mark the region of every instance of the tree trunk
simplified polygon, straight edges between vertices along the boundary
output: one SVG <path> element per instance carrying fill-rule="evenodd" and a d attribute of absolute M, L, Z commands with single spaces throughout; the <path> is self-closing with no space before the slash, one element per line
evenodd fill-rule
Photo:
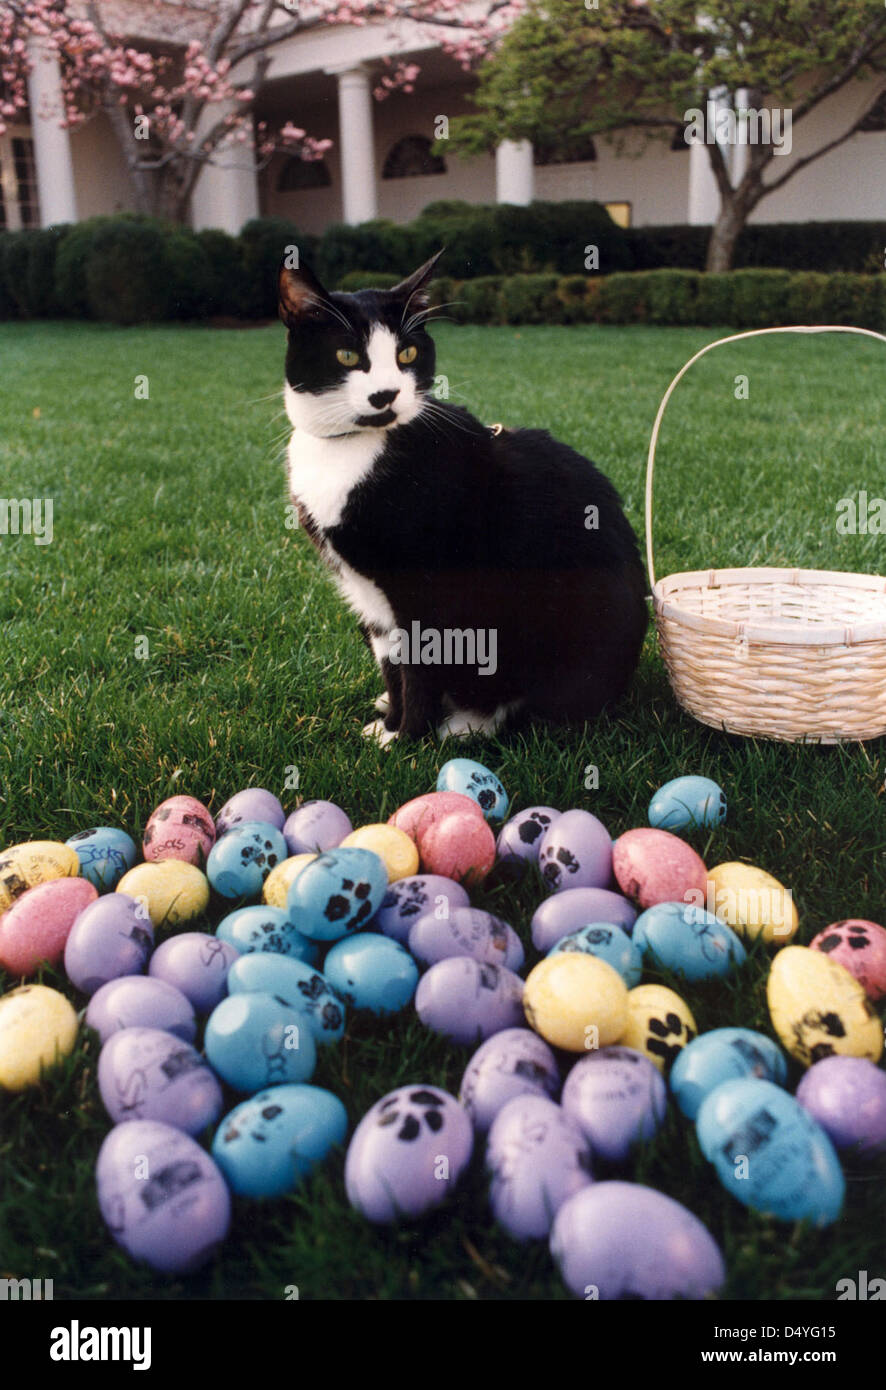
<path fill-rule="evenodd" d="M 737 241 L 745 224 L 749 210 L 735 197 L 721 199 L 720 209 L 711 233 L 707 251 L 706 270 L 712 272 L 731 270 Z"/>

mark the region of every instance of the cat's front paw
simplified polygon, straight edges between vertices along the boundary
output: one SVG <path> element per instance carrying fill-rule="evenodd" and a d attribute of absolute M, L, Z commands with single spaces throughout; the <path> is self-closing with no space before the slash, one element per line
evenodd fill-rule
<path fill-rule="evenodd" d="M 386 747 L 399 737 L 397 731 L 387 730 L 383 719 L 378 719 L 367 724 L 362 730 L 363 738 L 378 742 L 382 747 Z"/>
<path fill-rule="evenodd" d="M 390 710 L 390 697 L 387 691 L 383 691 L 379 696 L 374 703 L 373 709 L 381 716 L 386 716 Z"/>

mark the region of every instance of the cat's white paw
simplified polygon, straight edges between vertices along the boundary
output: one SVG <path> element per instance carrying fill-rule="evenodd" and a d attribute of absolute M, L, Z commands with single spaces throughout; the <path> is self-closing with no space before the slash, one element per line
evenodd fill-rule
<path fill-rule="evenodd" d="M 499 706 L 492 714 L 484 714 L 474 711 L 454 709 L 437 727 L 437 737 L 442 740 L 448 737 L 459 738 L 466 738 L 470 736 L 490 736 L 496 733 L 506 720 L 510 712 L 518 707 L 519 701 Z"/>
<path fill-rule="evenodd" d="M 390 707 L 390 697 L 387 691 L 383 691 L 376 700 L 373 707 L 376 712 L 380 715 L 385 716 L 389 713 Z"/>
<path fill-rule="evenodd" d="M 383 719 L 378 719 L 367 724 L 361 731 L 364 738 L 378 742 L 382 747 L 386 747 L 398 737 L 397 732 L 386 729 Z"/>

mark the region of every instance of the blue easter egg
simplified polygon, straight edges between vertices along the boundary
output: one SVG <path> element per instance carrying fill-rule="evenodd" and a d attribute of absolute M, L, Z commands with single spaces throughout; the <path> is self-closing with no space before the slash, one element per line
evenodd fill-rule
<path fill-rule="evenodd" d="M 343 1102 L 327 1090 L 307 1084 L 285 1084 L 262 1091 L 235 1107 L 221 1122 L 213 1140 L 212 1154 L 231 1190 L 240 1196 L 259 1197 L 279 1196 L 296 1188 L 336 1145 L 343 1144 L 347 1131 L 347 1115 Z"/>
<path fill-rule="evenodd" d="M 710 778 L 697 775 L 687 775 L 670 780 L 658 789 L 651 800 L 648 811 L 649 826 L 674 832 L 688 826 L 699 827 L 710 827 L 722 824 L 726 820 L 727 806 L 725 794 L 720 786 Z"/>
<path fill-rule="evenodd" d="M 618 925 L 594 921 L 561 938 L 548 952 L 548 956 L 566 952 L 580 952 L 596 956 L 610 965 L 621 975 L 629 989 L 639 984 L 642 973 L 642 952 L 629 935 Z"/>
<path fill-rule="evenodd" d="M 678 902 L 662 902 L 648 909 L 637 918 L 632 933 L 632 940 L 652 963 L 670 970 L 687 980 L 694 981 L 723 976 L 746 960 L 746 951 L 741 941 L 731 928 L 714 915 L 696 906 Z"/>
<path fill-rule="evenodd" d="M 319 947 L 299 931 L 285 910 L 267 905 L 254 905 L 238 909 L 226 915 L 218 924 L 216 936 L 232 945 L 242 954 L 265 952 L 293 957 L 314 966 L 319 959 Z"/>
<path fill-rule="evenodd" d="M 220 1077 L 237 1090 L 251 1094 L 265 1087 L 309 1080 L 316 1065 L 316 1047 L 312 1031 L 306 1015 L 269 992 L 256 992 L 230 994 L 218 1004 L 207 1020 L 204 1045 L 209 1063 Z"/>
<path fill-rule="evenodd" d="M 286 843 L 281 832 L 269 823 L 252 821 L 237 825 L 223 835 L 213 846 L 207 859 L 206 874 L 213 889 L 223 897 L 234 900 L 259 897 L 265 880 L 274 867 L 288 857 Z"/>
<path fill-rule="evenodd" d="M 768 1080 L 751 1078 L 724 1082 L 704 1098 L 697 1116 L 698 1141 L 705 1156 L 712 1162 L 723 1186 L 746 1207 L 788 1222 L 810 1219 L 818 1228 L 830 1224 L 840 1217 L 846 1184 L 832 1141 L 793 1096 Z"/>
<path fill-rule="evenodd" d="M 100 826 L 87 829 L 72 836 L 64 843 L 75 850 L 80 864 L 80 876 L 92 883 L 100 892 L 113 890 L 124 874 L 135 864 L 139 854 L 135 843 L 127 833 L 115 827 Z"/>
<path fill-rule="evenodd" d="M 503 820 L 507 813 L 509 798 L 499 778 L 481 763 L 466 758 L 456 758 L 448 761 L 440 768 L 435 790 L 456 792 L 470 797 L 479 804 L 487 820 Z"/>
<path fill-rule="evenodd" d="M 787 1064 L 781 1049 L 764 1034 L 748 1029 L 736 1027 L 724 1027 L 705 1032 L 688 1043 L 678 1054 L 671 1070 L 669 1083 L 682 1114 L 694 1120 L 705 1097 L 724 1081 L 753 1077 L 764 1079 L 783 1086 L 787 1079 Z"/>
<path fill-rule="evenodd" d="M 293 957 L 284 957 L 268 952 L 254 952 L 241 957 L 230 966 L 227 976 L 228 994 L 260 991 L 272 993 L 306 1016 L 317 1044 L 338 1042 L 345 1033 L 346 1013 L 343 1001 L 322 974 L 310 965 Z"/>
<path fill-rule="evenodd" d="M 419 978 L 418 966 L 410 953 L 399 943 L 384 935 L 369 932 L 341 940 L 330 948 L 324 962 L 324 976 L 333 989 L 351 1006 L 381 1015 L 398 1012 L 413 998 Z"/>
<path fill-rule="evenodd" d="M 346 847 L 326 852 L 307 864 L 292 882 L 287 897 L 287 913 L 297 922 L 303 934 L 314 940 L 334 941 L 367 925 L 382 904 L 388 888 L 387 870 L 380 856 L 364 848 Z"/>

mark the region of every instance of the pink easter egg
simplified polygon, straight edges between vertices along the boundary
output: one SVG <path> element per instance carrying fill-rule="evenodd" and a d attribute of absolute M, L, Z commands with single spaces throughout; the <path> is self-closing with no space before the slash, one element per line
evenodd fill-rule
<path fill-rule="evenodd" d="M 398 808 L 389 819 L 388 824 L 395 826 L 404 832 L 417 842 L 421 835 L 444 816 L 459 811 L 470 814 L 476 819 L 484 819 L 482 809 L 474 799 L 461 793 L 449 791 L 428 793 L 413 799 Z"/>
<path fill-rule="evenodd" d="M 77 915 L 98 897 L 97 889 L 88 880 L 81 878 L 60 878 L 39 884 L 23 893 L 0 919 L 0 965 L 14 976 L 29 976 L 34 974 L 40 961 L 45 961 L 54 966 L 61 962 L 67 939 Z"/>
<path fill-rule="evenodd" d="M 177 860 L 202 868 L 216 837 L 214 821 L 208 809 L 193 796 L 177 795 L 162 801 L 151 814 L 144 832 L 143 849 L 145 860 L 153 862 L 170 859 Z"/>
<path fill-rule="evenodd" d="M 459 882 L 478 883 L 484 879 L 494 865 L 496 852 L 495 837 L 483 816 L 463 809 L 451 811 L 433 822 L 419 837 L 418 844 L 421 866 L 424 871 L 452 878 Z"/>
<path fill-rule="evenodd" d="M 868 998 L 877 1002 L 886 995 L 886 930 L 876 923 L 863 919 L 847 919 L 832 924 L 817 935 L 810 943 L 811 948 L 825 953 L 848 969 L 863 987 Z"/>
<path fill-rule="evenodd" d="M 636 900 L 644 910 L 661 902 L 696 902 L 700 906 L 704 906 L 707 889 L 707 870 L 700 856 L 681 838 L 664 830 L 649 828 L 636 828 L 622 834 L 613 844 L 613 871 L 620 888 L 627 897 Z M 690 893 L 700 895 L 698 899 L 686 897 Z"/>

